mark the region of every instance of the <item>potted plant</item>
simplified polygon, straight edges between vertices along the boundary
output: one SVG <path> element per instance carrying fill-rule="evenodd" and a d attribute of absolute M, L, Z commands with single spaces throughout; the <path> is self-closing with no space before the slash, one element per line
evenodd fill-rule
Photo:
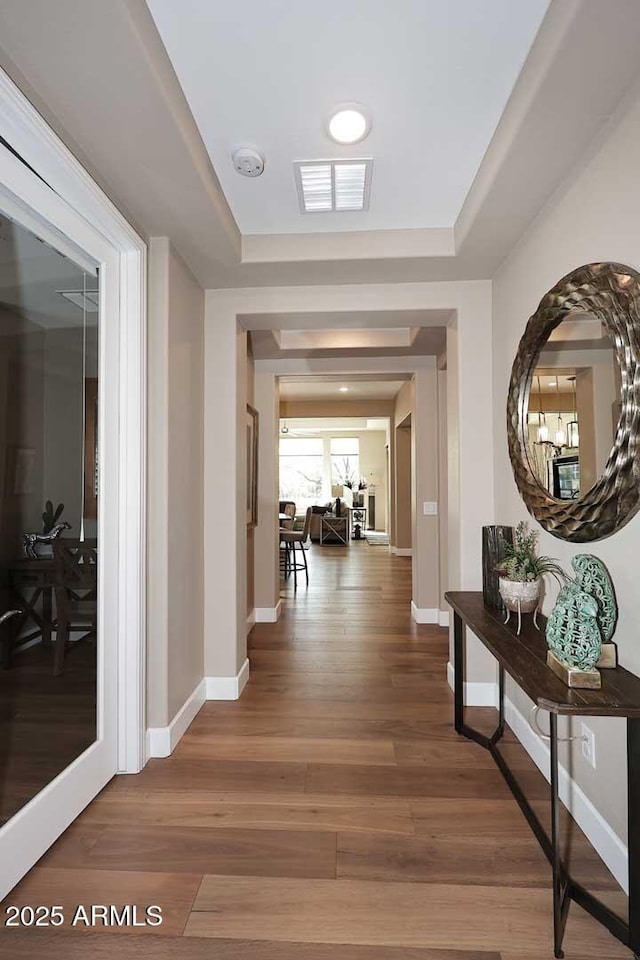
<path fill-rule="evenodd" d="M 42 515 L 43 527 L 42 531 L 44 535 L 51 533 L 61 516 L 64 510 L 64 503 L 59 503 L 55 509 L 51 500 L 47 500 Z"/>
<path fill-rule="evenodd" d="M 367 489 L 366 477 L 361 477 L 359 481 L 354 481 L 353 490 L 354 490 L 353 503 L 354 506 L 364 506 L 364 495 L 363 491 Z"/>
<path fill-rule="evenodd" d="M 521 521 L 516 527 L 513 544 L 503 540 L 504 556 L 497 568 L 499 575 L 499 590 L 507 611 L 516 611 L 520 613 L 530 613 L 536 611 L 539 605 L 543 575 L 548 573 L 555 577 L 560 584 L 566 579 L 566 575 L 558 563 L 552 558 L 545 556 L 538 556 L 536 551 L 538 535 L 536 531 L 529 531 L 527 522 Z"/>

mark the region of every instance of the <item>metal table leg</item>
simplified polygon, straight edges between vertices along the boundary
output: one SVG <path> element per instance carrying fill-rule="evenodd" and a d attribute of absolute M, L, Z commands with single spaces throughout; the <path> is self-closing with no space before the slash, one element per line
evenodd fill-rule
<path fill-rule="evenodd" d="M 560 847 L 561 840 L 560 831 L 560 805 L 558 785 L 558 752 L 557 717 L 556 713 L 550 713 L 550 759 L 551 807 L 553 891 L 554 943 L 554 954 L 556 958 L 562 958 L 564 954 L 562 950 L 562 943 L 570 901 L 567 895 L 568 885 L 561 858 Z"/>
<path fill-rule="evenodd" d="M 466 725 L 464 712 L 465 638 L 466 627 L 461 617 L 454 610 L 454 716 L 456 732 L 478 743 L 490 752 L 533 831 L 553 870 L 553 888 L 554 952 L 556 958 L 563 958 L 562 943 L 570 904 L 573 899 L 634 953 L 635 960 L 640 960 L 640 718 L 627 718 L 629 858 L 629 923 L 625 922 L 610 909 L 571 877 L 561 857 L 558 738 L 558 716 L 550 712 L 551 808 L 551 839 L 497 746 L 505 729 L 504 702 L 505 669 L 499 664 L 498 682 L 499 700 L 498 704 L 499 716 L 498 726 L 492 735 L 488 737 Z"/>
<path fill-rule="evenodd" d="M 460 734 L 463 733 L 464 718 L 464 626 L 461 617 L 454 611 L 454 724 L 456 732 Z"/>
<path fill-rule="evenodd" d="M 629 945 L 636 958 L 640 958 L 640 718 L 627 718 L 628 801 L 628 840 L 629 862 Z"/>

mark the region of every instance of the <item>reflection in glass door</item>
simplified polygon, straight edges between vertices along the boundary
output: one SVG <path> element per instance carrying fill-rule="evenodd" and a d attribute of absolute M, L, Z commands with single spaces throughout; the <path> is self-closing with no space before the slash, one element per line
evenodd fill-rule
<path fill-rule="evenodd" d="M 86 271 L 13 220 L 0 215 L 0 828 L 96 740 L 97 643 L 98 363 L 99 273 Z"/>

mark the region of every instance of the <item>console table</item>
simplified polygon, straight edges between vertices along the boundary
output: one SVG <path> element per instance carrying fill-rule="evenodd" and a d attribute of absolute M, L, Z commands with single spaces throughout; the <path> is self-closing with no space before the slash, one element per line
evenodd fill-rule
<path fill-rule="evenodd" d="M 640 959 L 640 678 L 620 667 L 602 670 L 602 686 L 600 690 L 570 689 L 547 667 L 544 632 L 538 632 L 526 617 L 520 636 L 516 636 L 515 627 L 503 623 L 499 611 L 485 607 L 482 592 L 447 592 L 444 596 L 454 611 L 455 728 L 458 733 L 478 743 L 490 752 L 530 825 L 552 867 L 554 935 L 555 957 L 563 958 L 562 943 L 570 902 L 574 900 L 634 952 L 636 960 Z M 560 849 L 560 804 L 558 788 L 558 721 L 559 716 L 614 716 L 627 718 L 629 894 L 628 923 L 573 879 L 562 860 Z M 547 832 L 497 747 L 504 731 L 504 684 L 505 672 L 537 706 L 549 712 L 550 719 L 551 803 L 551 838 Z M 498 661 L 498 724 L 493 734 L 488 737 L 468 726 L 464 717 L 464 682 L 466 626 L 470 629 Z"/>

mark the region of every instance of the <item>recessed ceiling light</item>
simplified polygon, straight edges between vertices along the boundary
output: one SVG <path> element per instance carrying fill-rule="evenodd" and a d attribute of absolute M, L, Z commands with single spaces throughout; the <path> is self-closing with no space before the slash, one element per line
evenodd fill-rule
<path fill-rule="evenodd" d="M 370 118 L 364 107 L 359 104 L 351 103 L 345 103 L 334 108 L 330 113 L 327 124 L 327 131 L 331 139 L 340 144 L 349 145 L 362 141 L 368 134 L 371 128 Z"/>
<path fill-rule="evenodd" d="M 340 392 L 348 392 L 350 388 L 347 386 L 341 386 L 339 389 Z"/>

